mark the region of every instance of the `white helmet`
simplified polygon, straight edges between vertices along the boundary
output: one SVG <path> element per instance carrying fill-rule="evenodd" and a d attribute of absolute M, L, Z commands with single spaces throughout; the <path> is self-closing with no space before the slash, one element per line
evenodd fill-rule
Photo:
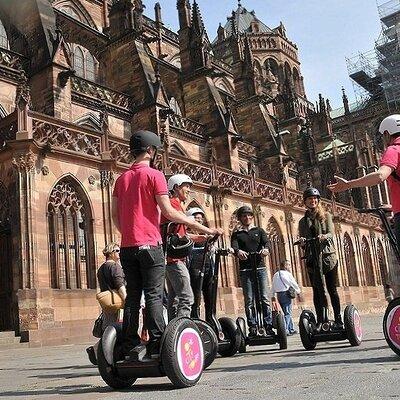
<path fill-rule="evenodd" d="M 185 183 L 190 183 L 188 184 L 193 185 L 193 181 L 192 180 L 188 175 L 182 174 L 177 174 L 172 176 L 171 176 L 168 181 L 168 190 L 171 191 L 174 189 L 175 185 L 178 185 L 178 187 Z"/>
<path fill-rule="evenodd" d="M 205 213 L 204 212 L 201 208 L 197 207 L 193 207 L 195 208 L 191 208 L 185 212 L 188 217 L 193 217 L 197 214 L 202 214 L 203 217 L 205 217 Z"/>
<path fill-rule="evenodd" d="M 383 134 L 388 131 L 389 135 L 393 135 L 399 133 L 400 133 L 400 114 L 393 114 L 382 121 L 379 128 L 379 133 Z"/>

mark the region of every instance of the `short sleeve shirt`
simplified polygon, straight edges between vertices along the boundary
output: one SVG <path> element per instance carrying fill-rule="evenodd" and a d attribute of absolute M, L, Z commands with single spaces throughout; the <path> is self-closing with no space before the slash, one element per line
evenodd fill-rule
<path fill-rule="evenodd" d="M 131 168 L 120 176 L 117 180 L 114 189 L 113 196 L 117 198 L 119 222 L 122 236 L 121 243 L 121 247 L 129 247 L 147 245 L 157 245 L 161 243 L 160 222 L 160 218 L 161 214 L 156 201 L 156 195 L 168 195 L 167 183 L 163 173 L 145 164 L 133 164 Z"/>
<path fill-rule="evenodd" d="M 383 165 L 388 166 L 392 168 L 396 171 L 396 173 L 400 178 L 400 138 L 397 138 L 385 151 L 382 156 L 380 163 L 381 167 Z M 389 176 L 387 180 L 389 188 L 392 208 L 394 213 L 400 213 L 400 181 L 393 176 Z"/>

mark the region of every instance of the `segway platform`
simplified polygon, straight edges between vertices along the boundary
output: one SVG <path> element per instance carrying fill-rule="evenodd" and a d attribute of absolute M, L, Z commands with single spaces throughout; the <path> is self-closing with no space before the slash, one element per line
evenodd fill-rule
<path fill-rule="evenodd" d="M 114 326 L 107 327 L 101 339 L 98 354 L 98 368 L 101 376 L 107 385 L 115 389 L 129 388 L 138 378 L 167 376 L 175 387 L 180 388 L 193 386 L 198 382 L 202 375 L 204 367 L 204 349 L 201 334 L 195 322 L 187 318 L 176 318 L 169 323 L 162 337 L 160 345 L 160 355 L 157 359 L 147 358 L 145 346 L 136 346 L 128 360 L 120 360 L 116 359 L 121 342 L 121 334 L 119 329 Z"/>
<path fill-rule="evenodd" d="M 332 321 L 327 321 L 322 324 L 321 329 L 317 330 L 317 324 L 315 316 L 313 312 L 309 310 L 305 310 L 301 312 L 299 323 L 300 336 L 303 346 L 307 350 L 313 350 L 319 342 L 341 341 L 348 340 L 352 346 L 358 346 L 361 344 L 363 335 L 360 315 L 357 309 L 353 305 L 349 305 L 345 308 L 344 315 L 344 325 L 343 329 L 335 329 L 335 323 Z"/>

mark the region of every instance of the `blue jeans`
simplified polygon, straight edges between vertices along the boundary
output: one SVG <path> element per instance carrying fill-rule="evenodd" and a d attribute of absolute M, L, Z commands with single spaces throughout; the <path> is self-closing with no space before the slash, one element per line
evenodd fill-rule
<path fill-rule="evenodd" d="M 257 327 L 256 312 L 255 302 L 256 298 L 255 293 L 255 284 L 252 270 L 247 270 L 245 271 L 240 271 L 240 278 L 243 291 L 247 321 L 248 327 Z M 269 327 L 272 323 L 272 315 L 268 297 L 268 280 L 266 268 L 257 269 L 257 279 L 260 290 L 260 294 L 262 306 L 263 323 L 264 327 Z"/>
<path fill-rule="evenodd" d="M 278 292 L 277 295 L 278 301 L 283 311 L 285 320 L 286 329 L 287 333 L 292 333 L 294 330 L 294 326 L 292 316 L 292 299 L 287 292 L 287 291 L 283 292 Z"/>

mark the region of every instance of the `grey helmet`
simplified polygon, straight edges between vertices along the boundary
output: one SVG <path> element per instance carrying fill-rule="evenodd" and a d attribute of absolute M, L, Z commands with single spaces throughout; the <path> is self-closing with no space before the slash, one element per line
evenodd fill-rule
<path fill-rule="evenodd" d="M 315 188 L 311 187 L 308 187 L 303 193 L 303 200 L 305 201 L 307 198 L 312 197 L 318 197 L 319 200 L 321 197 L 319 190 Z"/>

